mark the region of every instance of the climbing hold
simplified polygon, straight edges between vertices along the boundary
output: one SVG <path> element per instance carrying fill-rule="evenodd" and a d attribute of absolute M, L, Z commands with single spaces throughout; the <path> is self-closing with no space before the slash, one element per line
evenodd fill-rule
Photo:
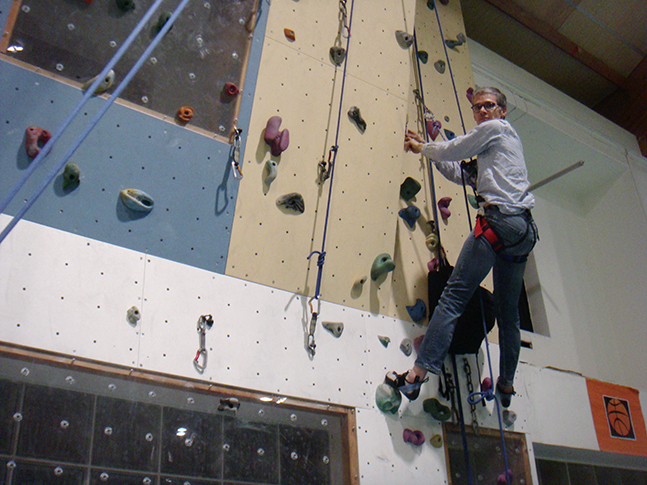
<path fill-rule="evenodd" d="M 468 194 L 468 201 L 470 205 L 471 206 L 475 209 L 479 210 L 479 205 L 476 196 L 472 194 Z"/>
<path fill-rule="evenodd" d="M 398 43 L 403 49 L 407 49 L 413 44 L 413 40 L 414 40 L 412 35 L 406 32 L 401 30 L 397 30 L 395 34 L 396 35 L 396 39 Z"/>
<path fill-rule="evenodd" d="M 344 325 L 343 322 L 322 322 L 323 327 L 332 333 L 336 338 L 340 337 L 344 329 Z"/>
<path fill-rule="evenodd" d="M 432 141 L 435 141 L 439 133 L 442 126 L 441 122 L 437 120 L 426 120 L 427 133 L 428 133 Z"/>
<path fill-rule="evenodd" d="M 424 340 L 424 335 L 420 335 L 420 336 L 415 338 L 413 342 L 414 350 L 418 353 L 423 340 Z"/>
<path fill-rule="evenodd" d="M 240 406 L 240 401 L 236 398 L 231 397 L 227 398 L 220 398 L 220 403 L 218 406 L 218 411 L 231 411 L 236 412 Z"/>
<path fill-rule="evenodd" d="M 75 189 L 80 183 L 80 170 L 78 166 L 73 162 L 68 162 L 65 167 L 63 174 L 63 189 L 66 191 L 70 191 Z"/>
<path fill-rule="evenodd" d="M 390 339 L 390 338 L 391 337 L 378 335 L 378 338 L 381 344 L 386 348 L 387 348 L 391 340 Z"/>
<path fill-rule="evenodd" d="M 416 180 L 408 176 L 401 185 L 400 191 L 400 195 L 405 201 L 409 201 L 411 199 L 419 192 L 421 188 L 421 184 Z"/>
<path fill-rule="evenodd" d="M 357 126 L 361 133 L 365 132 L 367 126 L 365 120 L 362 118 L 359 107 L 353 106 L 349 109 L 348 114 L 349 118 L 355 122 Z"/>
<path fill-rule="evenodd" d="M 425 64 L 428 62 L 428 58 L 429 56 L 427 52 L 423 50 L 419 51 L 418 52 L 418 57 L 420 61 L 424 64 Z"/>
<path fill-rule="evenodd" d="M 481 391 L 485 393 L 491 390 L 493 386 L 492 378 L 490 377 L 485 377 L 482 382 L 481 385 Z"/>
<path fill-rule="evenodd" d="M 446 129 L 444 129 L 445 137 L 446 135 L 447 140 L 451 140 L 455 138 L 456 137 L 455 133 L 450 130 Z"/>
<path fill-rule="evenodd" d="M 264 138 L 265 142 L 270 146 L 272 156 L 278 156 L 289 146 L 289 131 L 286 129 L 279 131 L 282 120 L 280 116 L 273 116 L 268 119 L 265 131 Z"/>
<path fill-rule="evenodd" d="M 411 205 L 406 208 L 401 209 L 397 214 L 408 224 L 410 228 L 414 228 L 415 224 L 417 220 L 421 214 L 419 209 L 415 205 Z"/>
<path fill-rule="evenodd" d="M 361 287 L 366 283 L 367 279 L 368 278 L 364 275 L 355 280 L 355 281 L 353 285 L 355 287 Z"/>
<path fill-rule="evenodd" d="M 411 355 L 413 350 L 412 343 L 411 339 L 407 338 L 404 338 L 400 344 L 400 349 L 406 356 L 410 356 Z"/>
<path fill-rule="evenodd" d="M 272 160 L 268 160 L 265 164 L 266 175 L 264 179 L 264 183 L 268 186 L 274 181 L 277 175 L 277 165 L 276 161 Z"/>
<path fill-rule="evenodd" d="M 431 398 L 427 399 L 423 402 L 423 407 L 424 411 L 432 415 L 433 418 L 439 421 L 443 422 L 449 420 L 451 417 L 451 409 L 441 403 L 437 398 Z"/>
<path fill-rule="evenodd" d="M 124 205 L 133 211 L 146 212 L 150 212 L 154 206 L 154 200 L 149 195 L 142 191 L 137 189 L 125 189 L 120 192 L 120 197 Z"/>
<path fill-rule="evenodd" d="M 444 197 L 440 199 L 439 199 L 437 203 L 441 216 L 444 220 L 448 219 L 451 215 L 451 213 L 448 207 L 453 198 L 449 197 Z"/>
<path fill-rule="evenodd" d="M 111 69 L 103 80 L 98 86 L 93 94 L 100 94 L 104 92 L 112 86 L 115 78 L 115 72 Z M 82 87 L 82 91 L 87 91 L 94 82 L 98 76 L 96 76 L 86 82 Z"/>
<path fill-rule="evenodd" d="M 177 118 L 182 122 L 186 122 L 185 123 L 190 121 L 194 115 L 194 109 L 188 106 L 181 106 L 183 107 L 179 108 L 176 114 Z"/>
<path fill-rule="evenodd" d="M 340 46 L 334 46 L 330 48 L 330 59 L 335 65 L 340 66 L 344 61 L 346 56 L 346 52 L 344 48 Z"/>
<path fill-rule="evenodd" d="M 438 240 L 438 236 L 434 233 L 430 233 L 426 238 L 426 245 L 430 251 L 431 251 L 435 250 L 438 246 L 439 241 Z"/>
<path fill-rule="evenodd" d="M 119 9 L 125 12 L 129 11 L 130 10 L 134 10 L 136 6 L 134 0 L 116 0 L 116 4 Z"/>
<path fill-rule="evenodd" d="M 225 94 L 231 97 L 233 97 L 239 94 L 239 88 L 234 84 L 230 82 L 226 82 L 223 89 Z"/>
<path fill-rule="evenodd" d="M 466 90 L 466 96 L 471 105 L 473 101 L 473 98 L 474 88 L 470 87 Z"/>
<path fill-rule="evenodd" d="M 29 126 L 26 130 L 25 146 L 27 153 L 29 157 L 34 158 L 39 154 L 41 147 L 47 143 L 51 137 L 51 135 L 48 131 L 38 127 L 34 126 Z"/>
<path fill-rule="evenodd" d="M 294 41 L 296 40 L 295 32 L 292 29 L 284 28 L 284 34 L 287 39 L 293 42 Z"/>
<path fill-rule="evenodd" d="M 427 310 L 425 302 L 421 299 L 417 299 L 415 304 L 411 306 L 407 305 L 406 308 L 409 315 L 414 322 L 418 323 L 424 319 L 427 314 Z"/>
<path fill-rule="evenodd" d="M 435 70 L 436 69 L 440 74 L 444 74 L 444 73 L 446 69 L 446 65 L 445 61 L 441 60 L 439 60 L 434 63 Z"/>
<path fill-rule="evenodd" d="M 371 278 L 374 282 L 382 275 L 392 271 L 395 269 L 395 264 L 389 254 L 384 253 L 377 256 L 374 261 L 371 268 Z"/>
<path fill-rule="evenodd" d="M 440 266 L 440 262 L 439 258 L 432 258 L 427 264 L 428 271 L 430 272 L 434 272 L 438 270 Z"/>
<path fill-rule="evenodd" d="M 466 42 L 466 38 L 464 34 L 463 33 L 459 33 L 456 40 L 448 40 L 450 39 L 445 40 L 445 44 L 450 48 L 454 48 L 458 46 L 462 45 Z"/>
<path fill-rule="evenodd" d="M 290 193 L 282 196 L 277 199 L 276 203 L 278 206 L 297 213 L 304 213 L 305 205 L 303 197 L 298 193 Z"/>
<path fill-rule="evenodd" d="M 448 5 L 449 1 L 450 0 L 439 0 L 442 5 Z"/>
<path fill-rule="evenodd" d="M 502 419 L 505 425 L 509 427 L 513 425 L 517 418 L 517 414 L 513 411 L 508 409 L 504 409 L 502 413 Z"/>
<path fill-rule="evenodd" d="M 404 442 L 408 442 L 416 446 L 421 446 L 425 441 L 424 435 L 421 431 L 417 430 L 413 431 L 407 428 L 403 432 L 403 438 Z"/>
<path fill-rule="evenodd" d="M 165 11 L 160 14 L 155 28 L 158 34 L 161 31 L 172 15 L 172 12 L 168 11 Z M 172 25 L 169 29 L 169 32 L 172 28 Z"/>
<path fill-rule="evenodd" d="M 133 306 L 127 310 L 127 320 L 131 325 L 135 326 L 140 319 L 141 319 L 141 315 L 139 309 L 135 306 Z"/>
<path fill-rule="evenodd" d="M 497 485 L 506 485 L 513 482 L 513 473 L 511 469 L 507 469 L 506 473 L 501 473 L 497 479 Z"/>
<path fill-rule="evenodd" d="M 430 438 L 430 443 L 433 447 L 437 448 L 441 448 L 443 443 L 441 434 L 436 434 Z"/>
<path fill-rule="evenodd" d="M 395 414 L 398 410 L 402 400 L 401 392 L 384 382 L 377 387 L 375 398 L 377 407 L 383 412 Z"/>

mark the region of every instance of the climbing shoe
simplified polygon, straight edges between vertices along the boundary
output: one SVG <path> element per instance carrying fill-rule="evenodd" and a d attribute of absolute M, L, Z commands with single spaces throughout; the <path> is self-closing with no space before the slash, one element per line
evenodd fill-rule
<path fill-rule="evenodd" d="M 419 395 L 422 384 L 428 381 L 428 377 L 421 381 L 417 375 L 414 382 L 410 383 L 405 380 L 409 370 L 402 374 L 398 374 L 392 370 L 386 374 L 384 383 L 398 390 L 403 394 L 411 401 L 415 400 Z"/>

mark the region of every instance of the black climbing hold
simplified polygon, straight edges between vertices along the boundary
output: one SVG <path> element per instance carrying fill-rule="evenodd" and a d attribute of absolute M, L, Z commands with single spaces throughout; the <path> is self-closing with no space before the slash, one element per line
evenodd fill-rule
<path fill-rule="evenodd" d="M 344 61 L 346 56 L 346 52 L 344 48 L 340 46 L 334 46 L 330 48 L 330 59 L 335 65 L 340 66 Z"/>
<path fill-rule="evenodd" d="M 455 138 L 456 137 L 455 133 L 450 130 L 446 129 L 444 130 L 447 140 L 451 140 Z"/>
<path fill-rule="evenodd" d="M 417 299 L 415 305 L 409 306 L 408 304 L 406 307 L 408 313 L 412 320 L 417 323 L 421 322 L 427 315 L 427 310 L 425 302 L 421 299 Z"/>
<path fill-rule="evenodd" d="M 428 57 L 429 57 L 427 52 L 423 50 L 419 51 L 418 52 L 418 57 L 423 64 L 426 64 L 428 61 Z"/>
<path fill-rule="evenodd" d="M 462 45 L 466 42 L 466 38 L 464 34 L 463 33 L 459 33 L 456 40 L 448 40 L 450 39 L 445 40 L 445 45 L 446 43 L 447 47 L 452 48 Z"/>
<path fill-rule="evenodd" d="M 400 195 L 405 201 L 409 201 L 411 199 L 419 192 L 421 188 L 421 184 L 416 180 L 408 176 L 401 185 L 400 191 Z"/>
<path fill-rule="evenodd" d="M 406 208 L 400 210 L 398 214 L 409 226 L 410 228 L 414 228 L 415 224 L 417 220 L 421 214 L 419 209 L 415 205 L 411 205 Z"/>
<path fill-rule="evenodd" d="M 446 69 L 446 65 L 445 61 L 441 60 L 439 60 L 434 63 L 435 70 L 436 69 L 439 73 L 443 74 L 444 73 Z"/>
<path fill-rule="evenodd" d="M 239 409 L 240 405 L 240 401 L 236 398 L 231 397 L 229 398 L 220 398 L 220 403 L 218 406 L 218 411 L 231 411 L 235 412 Z"/>
<path fill-rule="evenodd" d="M 304 213 L 305 207 L 304 199 L 301 194 L 297 193 L 290 193 L 277 198 L 276 204 L 281 207 L 299 214 Z"/>
<path fill-rule="evenodd" d="M 165 11 L 160 14 L 156 25 L 156 31 L 159 33 L 168 21 L 172 15 L 173 14 L 169 11 Z M 169 32 L 172 28 L 172 25 L 169 29 Z"/>
<path fill-rule="evenodd" d="M 63 174 L 63 190 L 68 191 L 74 190 L 80 183 L 80 170 L 78 166 L 73 162 L 68 162 L 65 167 Z"/>
<path fill-rule="evenodd" d="M 395 36 L 396 34 L 396 39 L 399 45 L 404 49 L 408 49 L 413 43 L 413 36 L 410 34 L 406 32 L 401 30 L 397 30 Z"/>
<path fill-rule="evenodd" d="M 115 0 L 118 8 L 123 11 L 126 12 L 130 10 L 134 10 L 135 8 L 135 4 L 134 0 Z"/>
<path fill-rule="evenodd" d="M 362 117 L 359 108 L 353 105 L 348 111 L 348 115 L 356 124 L 361 133 L 364 133 L 367 125 L 365 121 Z"/>
<path fill-rule="evenodd" d="M 428 0 L 427 2 L 427 6 L 430 10 L 434 10 L 435 6 L 435 0 Z"/>

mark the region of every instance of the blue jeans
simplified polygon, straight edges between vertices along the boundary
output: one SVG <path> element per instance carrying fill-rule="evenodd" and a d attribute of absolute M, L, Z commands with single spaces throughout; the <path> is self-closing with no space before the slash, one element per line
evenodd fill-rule
<path fill-rule="evenodd" d="M 450 278 L 432 315 L 417 357 L 415 364 L 435 374 L 439 374 L 448 351 L 457 321 L 474 293 L 491 269 L 493 269 L 494 297 L 494 308 L 499 330 L 500 362 L 500 383 L 505 386 L 512 386 L 520 351 L 520 324 L 518 305 L 526 262 L 510 262 L 505 256 L 520 256 L 529 254 L 538 239 L 537 228 L 528 211 L 518 215 L 509 215 L 501 213 L 495 206 L 490 206 L 485 209 L 485 218 L 505 247 L 499 254 L 495 253 L 490 244 L 483 235 L 475 238 L 473 232 L 467 237 Z"/>

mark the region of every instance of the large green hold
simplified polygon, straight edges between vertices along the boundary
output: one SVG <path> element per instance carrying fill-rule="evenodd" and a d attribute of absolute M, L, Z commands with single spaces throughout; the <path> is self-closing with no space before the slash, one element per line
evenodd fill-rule
<path fill-rule="evenodd" d="M 78 166 L 73 162 L 68 162 L 65 167 L 63 174 L 63 189 L 67 191 L 74 190 L 79 185 L 80 181 L 80 170 Z"/>
<path fill-rule="evenodd" d="M 382 412 L 396 414 L 402 401 L 402 397 L 400 392 L 387 384 L 383 383 L 377 387 L 375 397 L 377 406 Z"/>
<path fill-rule="evenodd" d="M 395 268 L 395 264 L 389 254 L 384 253 L 377 256 L 372 265 L 371 272 L 371 278 L 374 282 L 382 275 L 394 270 Z"/>
<path fill-rule="evenodd" d="M 436 420 L 441 421 L 446 421 L 450 419 L 452 414 L 450 408 L 442 404 L 435 397 L 430 399 L 426 399 L 423 403 L 423 407 L 424 411 L 432 415 Z"/>
<path fill-rule="evenodd" d="M 400 195 L 405 201 L 409 201 L 411 199 L 419 192 L 421 188 L 421 184 L 416 180 L 408 176 L 401 185 L 400 190 Z"/>

